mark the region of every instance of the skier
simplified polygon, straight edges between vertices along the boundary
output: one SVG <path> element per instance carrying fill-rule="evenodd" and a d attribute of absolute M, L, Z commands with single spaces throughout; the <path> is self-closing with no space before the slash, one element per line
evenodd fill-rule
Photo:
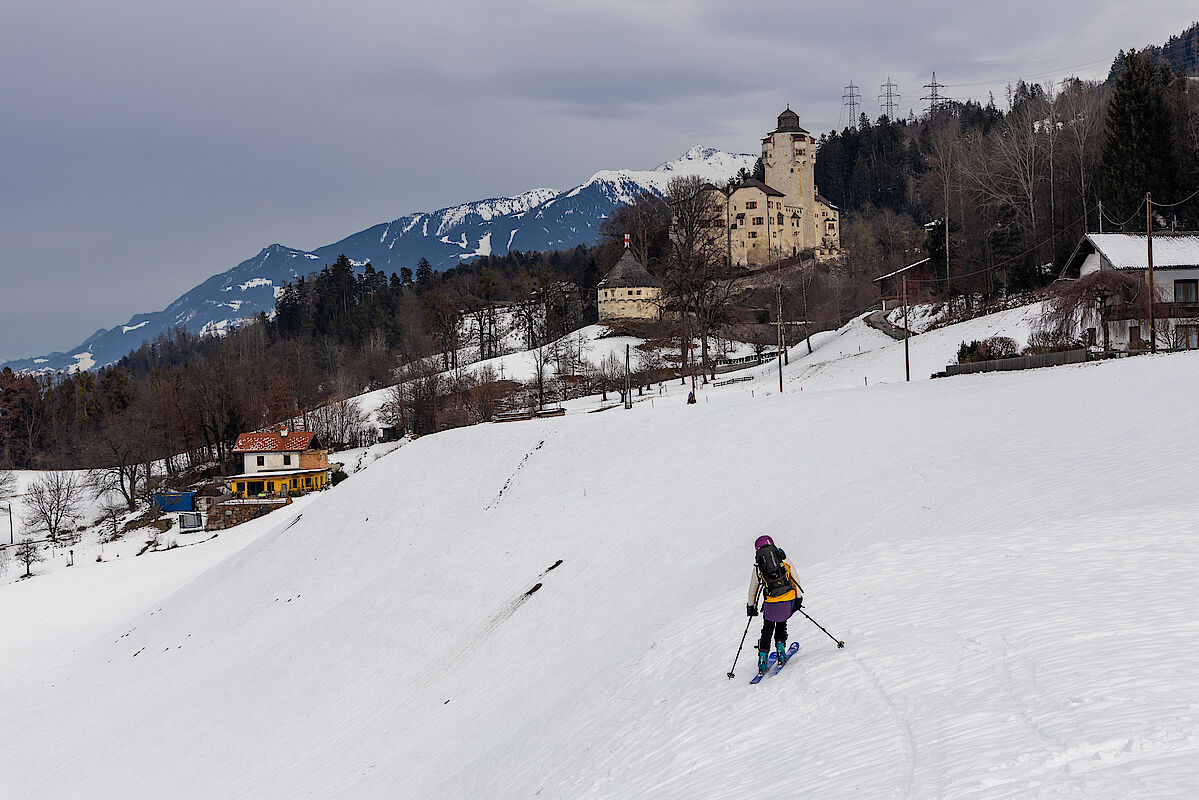
<path fill-rule="evenodd" d="M 757 603 L 759 593 L 764 591 L 764 600 L 762 608 L 764 623 L 758 646 L 758 663 L 759 673 L 764 673 L 768 667 L 770 643 L 773 636 L 779 665 L 786 662 L 787 620 L 802 604 L 802 589 L 792 567 L 784 552 L 775 546 L 770 535 L 761 535 L 755 542 L 755 562 L 750 582 L 747 607 L 747 615 L 752 618 L 758 614 Z"/>

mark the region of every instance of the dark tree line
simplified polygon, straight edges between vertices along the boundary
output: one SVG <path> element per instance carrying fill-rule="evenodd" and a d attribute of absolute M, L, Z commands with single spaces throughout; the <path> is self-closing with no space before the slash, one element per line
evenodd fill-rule
<path fill-rule="evenodd" d="M 594 288 L 599 279 L 603 247 L 492 256 L 438 274 L 425 260 L 389 276 L 367 264 L 357 269 L 344 257 L 283 287 L 273 315 L 262 314 L 222 337 L 198 335 L 179 328 L 148 341 L 112 366 L 95 371 L 41 375 L 0 372 L 0 468 L 109 468 L 99 479 L 128 497 L 143 489 L 152 461 L 166 459 L 168 473 L 214 471 L 231 465 L 230 450 L 237 434 L 293 418 L 305 426 L 329 421 L 312 419 L 315 408 L 337 408 L 353 395 L 394 384 L 405 368 L 409 374 L 438 358 L 448 367 L 464 353 L 471 361 L 500 355 L 502 335 L 496 323 L 497 307 L 518 308 L 524 346 L 535 347 L 595 320 Z"/>
<path fill-rule="evenodd" d="M 912 275 L 922 293 L 972 296 L 1041 287 L 1054 279 L 1083 234 L 1100 230 L 1100 202 L 1103 231 L 1144 231 L 1144 194 L 1152 192 L 1155 203 L 1165 203 L 1154 220 L 1157 228 L 1187 230 L 1199 228 L 1199 137 L 1199 88 L 1170 66 L 1187 61 L 1132 51 L 1119 54 L 1110 82 L 1098 84 L 1072 79 L 1050 86 L 1020 82 L 1008 89 L 1006 112 L 993 103 L 951 102 L 918 118 L 894 121 L 882 117 L 874 123 L 863 117 L 856 126 L 822 136 L 815 176 L 820 191 L 842 210 L 842 238 L 851 259 L 870 265 L 860 272 L 881 275 L 929 256 L 925 270 Z M 1193 52 L 1197 27 L 1167 47 L 1173 52 Z"/>

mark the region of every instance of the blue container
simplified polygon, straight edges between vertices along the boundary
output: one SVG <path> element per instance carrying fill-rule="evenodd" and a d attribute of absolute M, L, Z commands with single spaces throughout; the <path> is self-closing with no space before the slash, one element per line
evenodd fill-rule
<path fill-rule="evenodd" d="M 163 512 L 190 512 L 195 510 L 194 503 L 195 492 L 156 492 L 154 498 L 155 505 Z"/>

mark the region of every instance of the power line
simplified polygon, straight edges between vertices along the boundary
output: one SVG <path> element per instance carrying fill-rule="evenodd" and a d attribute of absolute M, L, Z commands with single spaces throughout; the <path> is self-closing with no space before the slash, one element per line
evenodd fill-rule
<path fill-rule="evenodd" d="M 895 121 L 895 111 L 898 106 L 901 95 L 897 90 L 899 85 L 894 84 L 889 75 L 887 82 L 880 87 L 880 93 L 878 97 L 880 101 L 880 111 L 886 115 L 889 120 Z"/>
<path fill-rule="evenodd" d="M 1197 190 L 1181 201 L 1174 203 L 1167 203 L 1155 201 L 1153 203 L 1154 207 L 1177 207 L 1185 204 L 1199 195 L 1199 190 Z"/>

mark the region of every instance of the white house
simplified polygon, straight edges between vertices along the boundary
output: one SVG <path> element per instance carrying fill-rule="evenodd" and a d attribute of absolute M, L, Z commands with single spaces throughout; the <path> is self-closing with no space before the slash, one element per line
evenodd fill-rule
<path fill-rule="evenodd" d="M 291 431 L 284 425 L 275 431 L 240 434 L 232 452 L 243 456 L 243 472 L 227 478 L 236 494 L 243 497 L 252 497 L 262 495 L 283 496 L 321 489 L 329 484 L 331 473 L 327 450 L 322 449 L 315 433 L 308 431 Z"/>
<path fill-rule="evenodd" d="M 1153 235 L 1154 312 L 1158 349 L 1199 349 L 1199 234 L 1162 234 Z M 1113 233 L 1109 234 L 1086 234 L 1067 263 L 1064 275 L 1081 278 L 1100 270 L 1117 270 L 1137 276 L 1148 285 L 1148 243 L 1146 234 Z M 1091 344 L 1105 343 L 1110 348 L 1120 350 L 1143 350 L 1149 347 L 1149 323 L 1147 303 L 1131 304 L 1110 301 L 1101 310 L 1102 332 L 1091 328 L 1084 332 Z"/>

